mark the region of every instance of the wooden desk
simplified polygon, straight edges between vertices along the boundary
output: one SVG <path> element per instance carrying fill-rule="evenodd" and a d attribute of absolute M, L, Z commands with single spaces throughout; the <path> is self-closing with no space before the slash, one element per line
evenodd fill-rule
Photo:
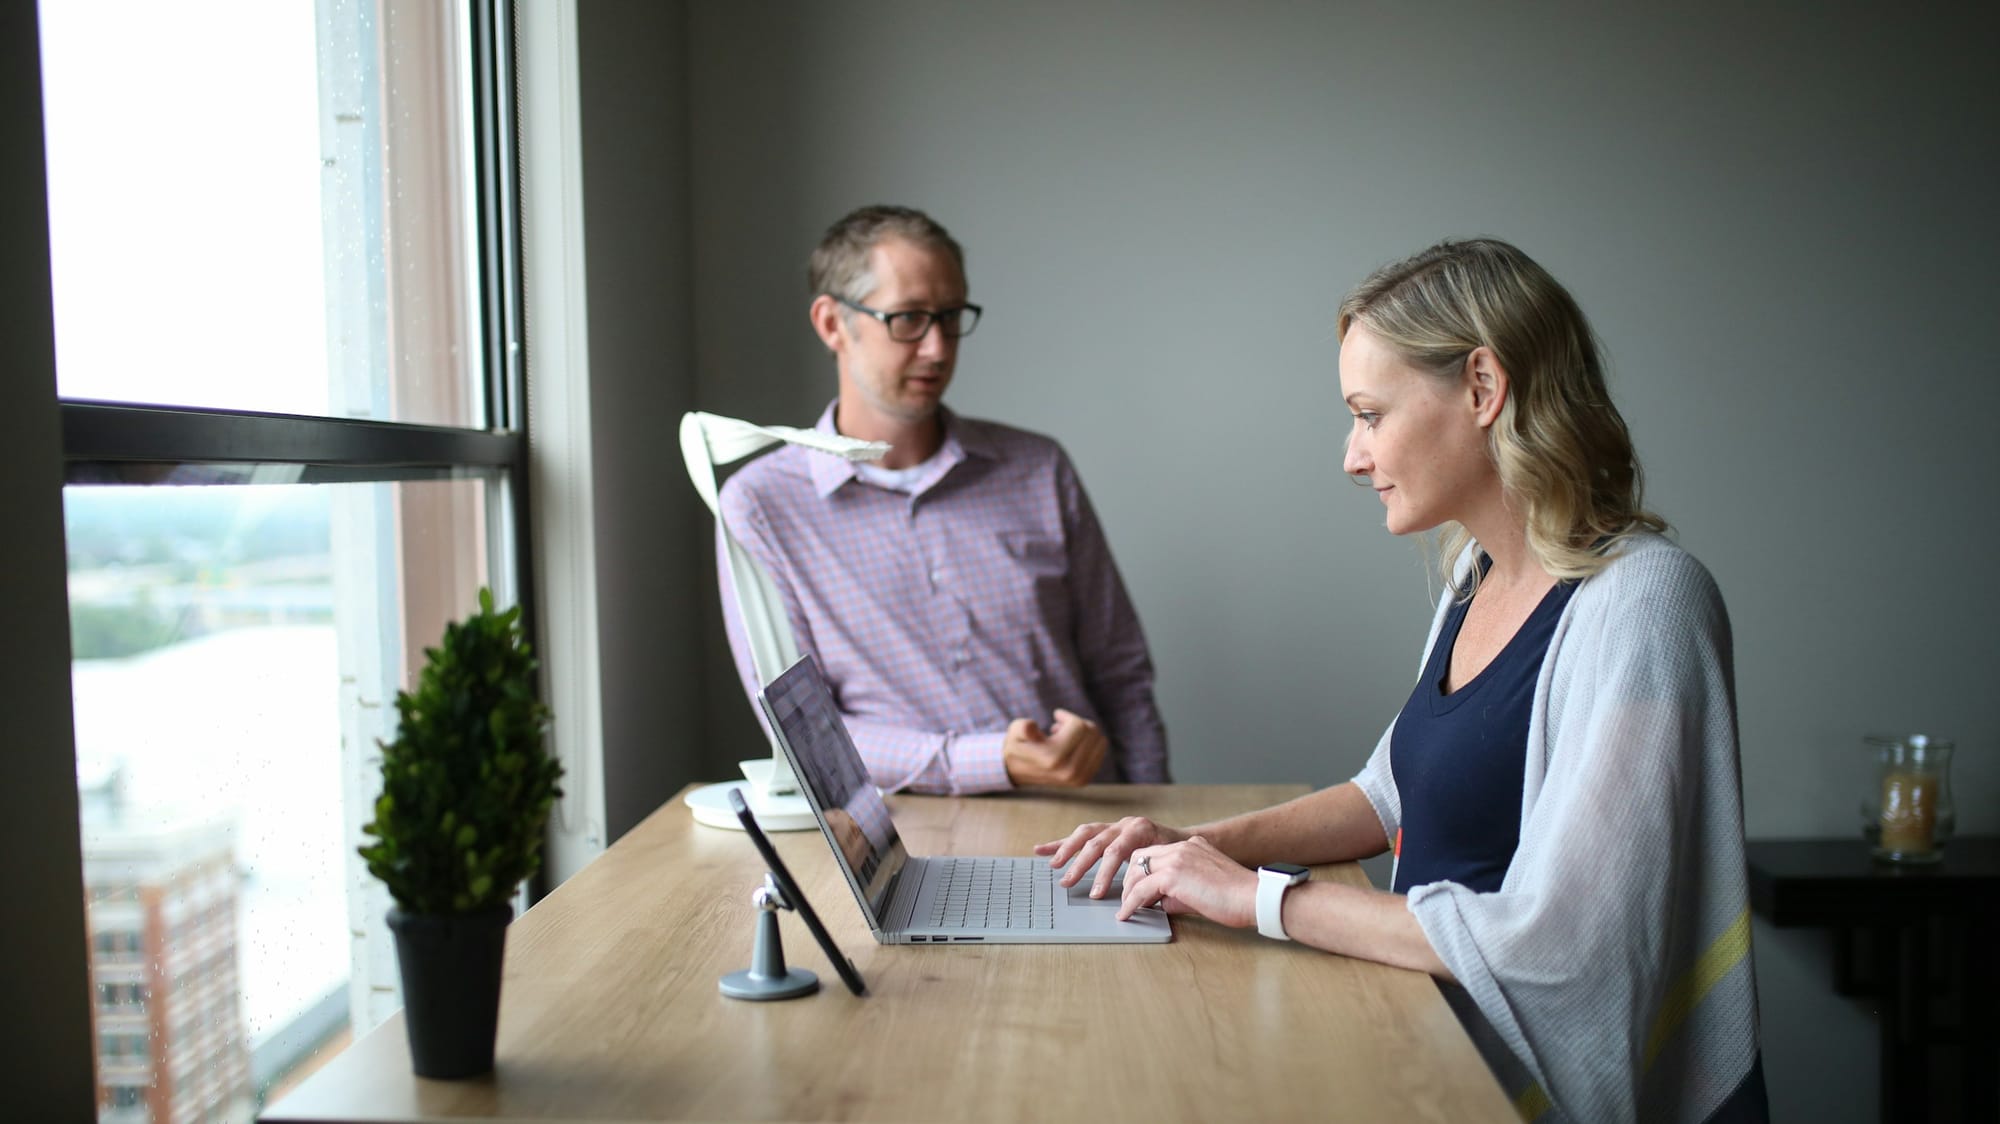
<path fill-rule="evenodd" d="M 1334 1119 L 1468 1122 L 1519 1119 L 1428 977 L 1180 918 L 1173 943 L 1151 946 L 884 947 L 875 943 L 818 832 L 773 835 L 783 859 L 869 986 L 866 998 L 846 993 L 797 916 L 781 917 L 787 960 L 821 975 L 821 992 L 799 1000 L 752 1004 L 719 996 L 717 978 L 748 965 L 754 931 L 750 894 L 764 877 L 761 861 L 743 834 L 699 826 L 676 798 L 515 922 L 509 935 L 495 1073 L 470 1082 L 435 1082 L 412 1077 L 400 1014 L 358 1041 L 265 1113 L 265 1121 L 410 1120 L 480 1117 L 591 1119 L 1110 1120 Z M 1015 854 L 1086 821 L 1142 813 L 1185 824 L 1263 806 L 1305 792 L 1302 786 L 1115 786 L 973 799 L 898 796 L 889 801 L 912 853 Z M 1352 864 L 1316 871 L 1316 876 L 1366 884 Z"/>
<path fill-rule="evenodd" d="M 1938 1118 L 1985 1122 L 2000 1119 L 2000 1085 L 1994 1070 L 2000 1062 L 2000 975 L 1992 952 L 2000 946 L 2000 837 L 1972 837 L 1947 842 L 1941 862 L 1929 865 L 1896 865 L 1872 861 L 1862 839 L 1750 840 L 1746 846 L 1752 908 L 1776 927 L 1830 927 L 1835 937 L 1834 988 L 1838 994 L 1875 996 L 1880 1040 L 1880 1120 L 1908 1124 Z M 1932 1056 L 1941 1047 L 1955 1052 L 1959 1078 L 1955 1092 L 1933 1081 Z"/>

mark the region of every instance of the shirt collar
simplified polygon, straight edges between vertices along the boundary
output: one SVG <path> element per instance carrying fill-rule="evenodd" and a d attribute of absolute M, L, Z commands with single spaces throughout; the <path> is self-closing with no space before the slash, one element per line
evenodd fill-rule
<path fill-rule="evenodd" d="M 939 416 L 944 428 L 944 440 L 935 458 L 937 470 L 918 492 L 927 491 L 970 455 L 991 460 L 996 453 L 988 436 L 979 425 L 963 423 L 947 407 L 939 406 Z M 810 474 L 816 493 L 823 498 L 829 497 L 844 484 L 859 477 L 854 464 L 842 458 L 831 456 L 809 456 L 808 461 Z M 825 407 L 814 428 L 822 433 L 838 434 L 834 419 L 837 403 L 837 398 Z"/>

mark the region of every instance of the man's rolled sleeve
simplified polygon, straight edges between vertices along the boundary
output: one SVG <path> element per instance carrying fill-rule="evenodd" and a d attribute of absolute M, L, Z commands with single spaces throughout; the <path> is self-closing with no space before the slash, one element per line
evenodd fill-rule
<path fill-rule="evenodd" d="M 1012 789 L 1012 783 L 1003 763 L 1004 732 L 961 735 L 920 730 L 843 715 L 843 719 L 869 770 L 872 782 L 886 789 L 900 788 L 923 794 L 969 795 Z"/>
<path fill-rule="evenodd" d="M 1012 790 L 1014 786 L 1004 762 L 1005 733 L 980 733 L 952 737 L 947 744 L 945 753 L 953 792 L 963 795 Z"/>

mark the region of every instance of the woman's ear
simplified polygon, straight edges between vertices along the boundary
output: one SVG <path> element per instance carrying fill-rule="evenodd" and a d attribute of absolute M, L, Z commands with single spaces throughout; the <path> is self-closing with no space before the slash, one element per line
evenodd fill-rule
<path fill-rule="evenodd" d="M 1473 350 L 1465 361 L 1465 382 L 1476 424 L 1482 429 L 1489 428 L 1497 421 L 1511 389 L 1510 376 L 1490 347 L 1481 346 Z"/>

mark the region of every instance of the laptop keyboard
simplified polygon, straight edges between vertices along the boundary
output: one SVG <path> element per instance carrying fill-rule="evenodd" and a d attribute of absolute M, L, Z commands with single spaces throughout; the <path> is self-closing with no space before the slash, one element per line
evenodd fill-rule
<path fill-rule="evenodd" d="M 938 884 L 930 917 L 924 924 L 932 927 L 1054 929 L 1053 908 L 1056 871 L 1044 861 L 1031 858 L 932 858 L 926 862 L 945 866 L 937 874 Z"/>

